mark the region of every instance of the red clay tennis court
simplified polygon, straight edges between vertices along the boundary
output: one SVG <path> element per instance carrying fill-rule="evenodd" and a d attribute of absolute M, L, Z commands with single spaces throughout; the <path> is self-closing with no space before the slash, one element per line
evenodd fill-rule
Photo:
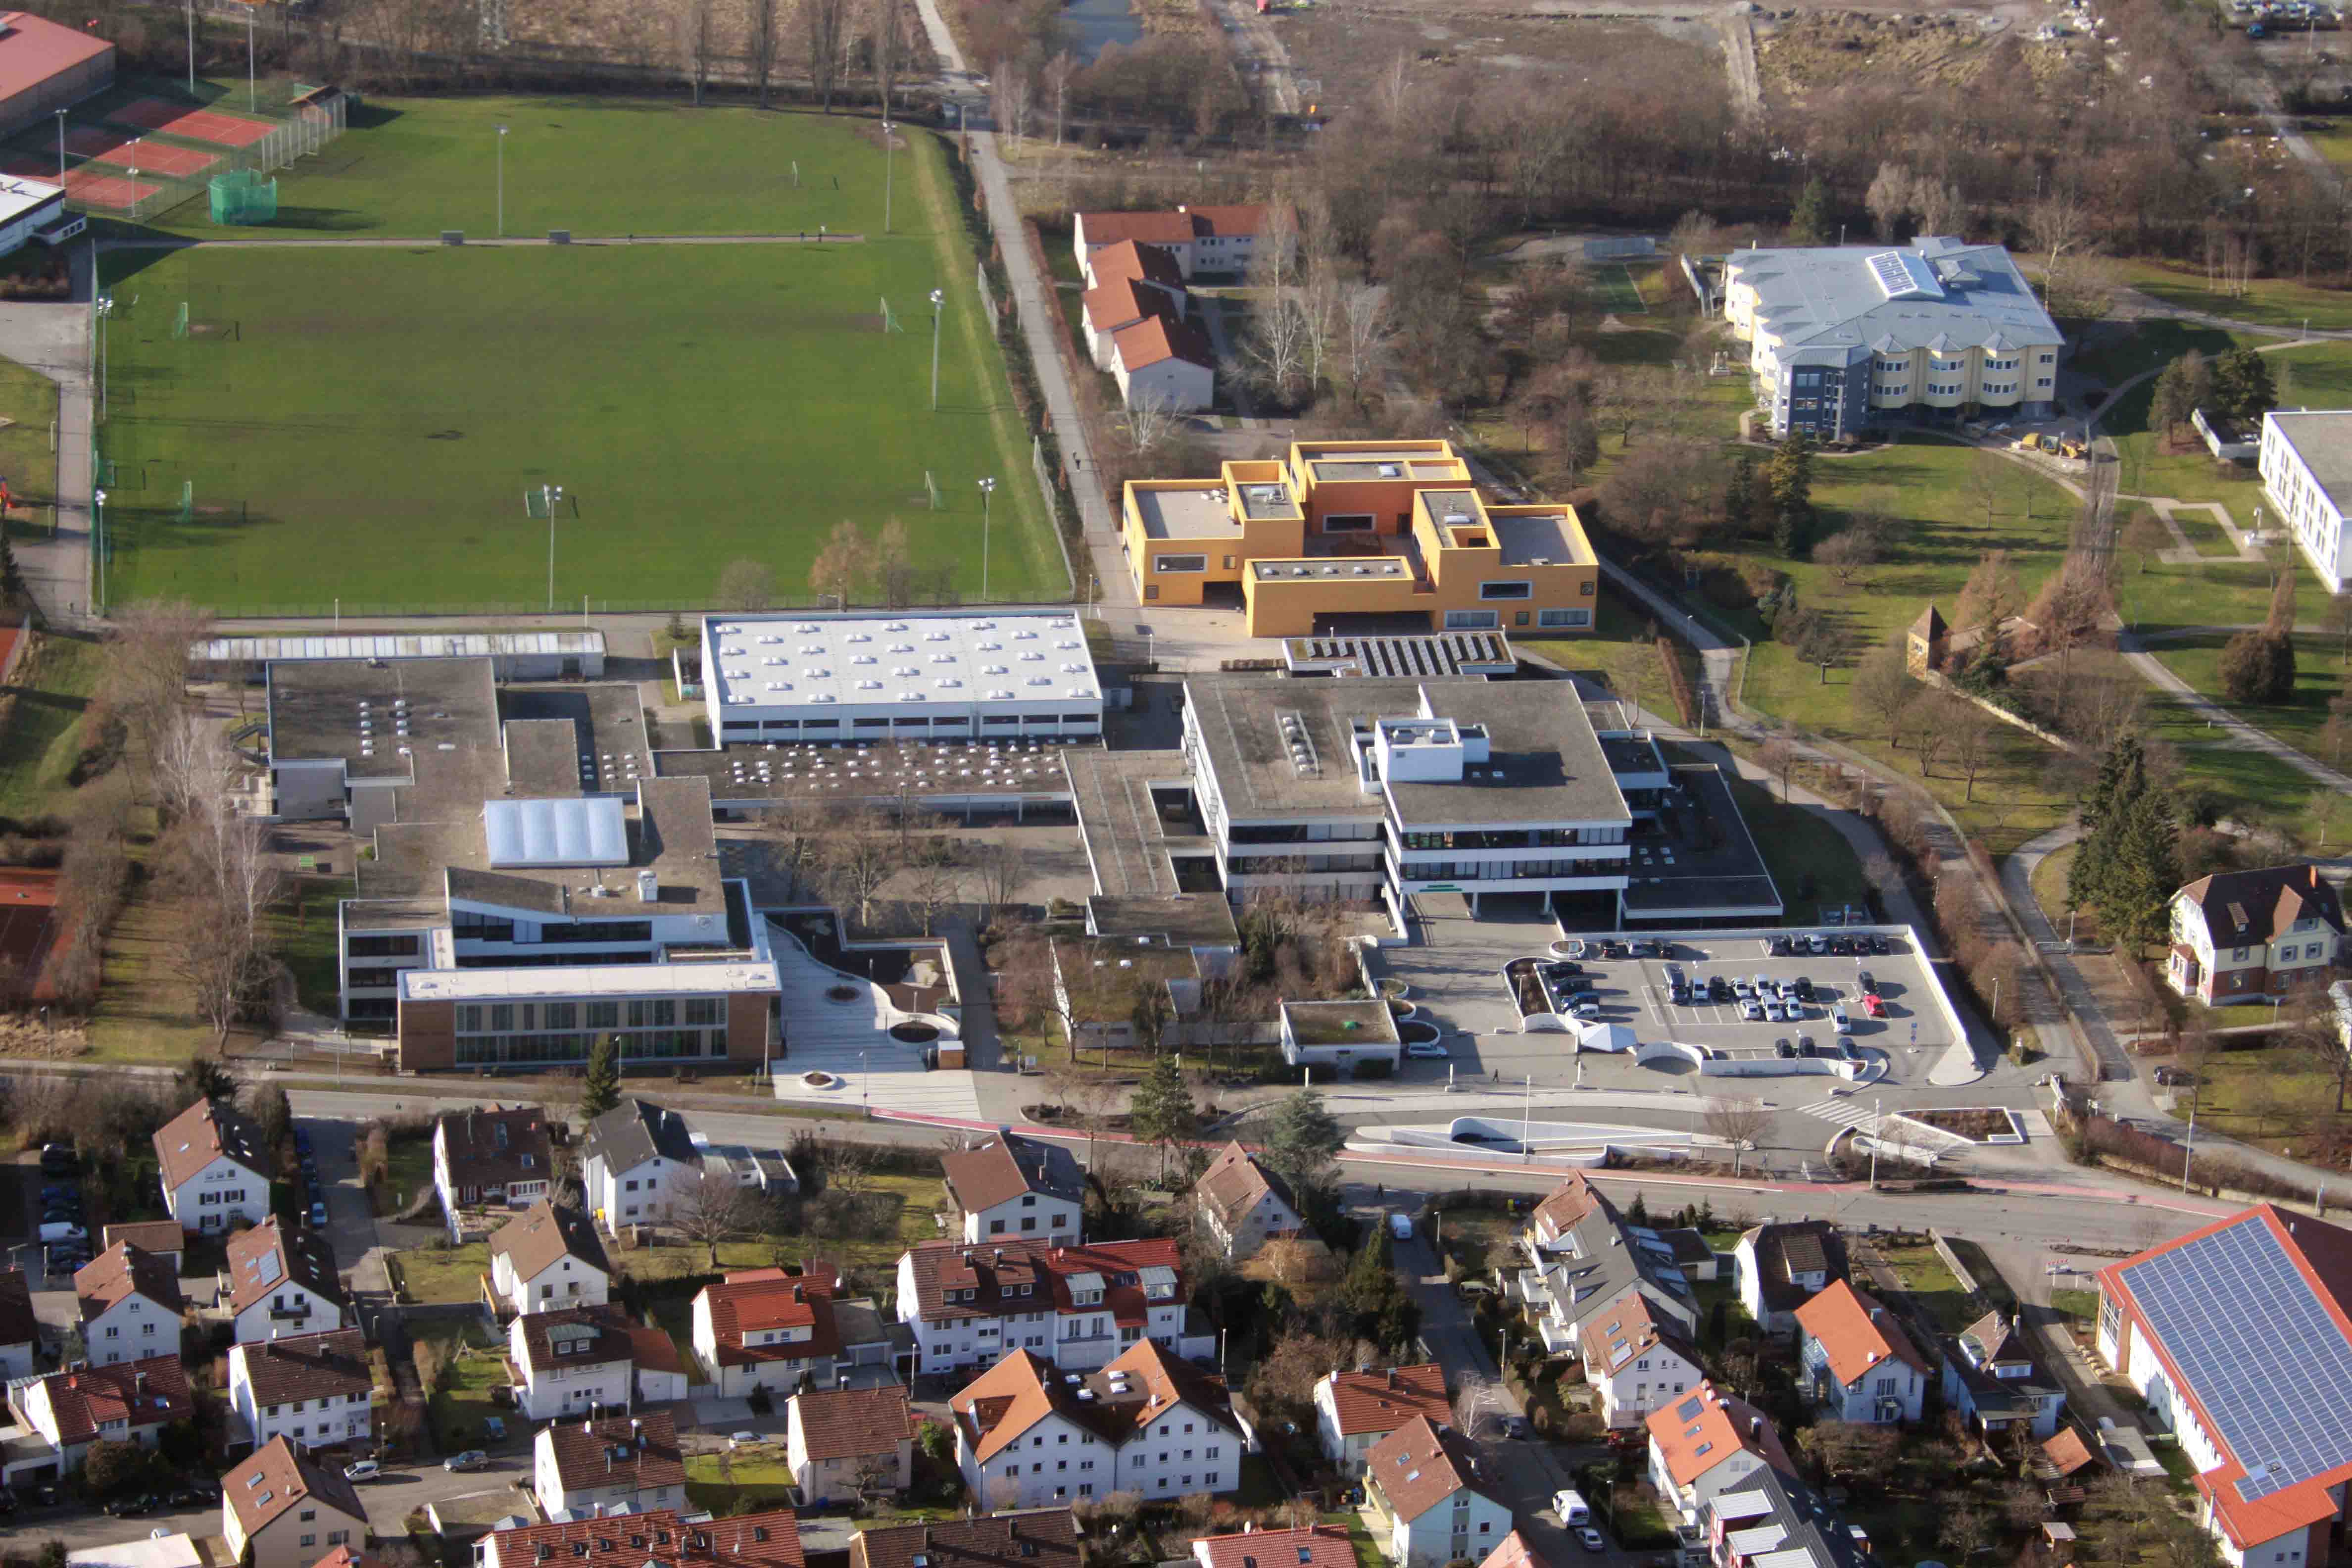
<path fill-rule="evenodd" d="M 80 126 L 67 132 L 67 150 L 80 156 L 121 167 L 132 167 L 176 178 L 188 178 L 201 174 L 219 161 L 217 155 L 130 137 L 118 132 Z"/>
<path fill-rule="evenodd" d="M 238 118 L 206 110 L 184 108 L 148 97 L 117 109 L 106 117 L 113 121 L 218 145 L 243 147 L 263 141 L 275 128 L 271 123 Z"/>
<path fill-rule="evenodd" d="M 96 164 L 86 164 L 68 171 L 64 183 L 68 195 L 74 200 L 93 206 L 128 208 L 161 193 L 164 187 L 142 180 L 135 183 L 126 177 L 99 172 Z M 56 184 L 55 167 L 36 159 L 17 158 L 0 163 L 0 174 Z"/>

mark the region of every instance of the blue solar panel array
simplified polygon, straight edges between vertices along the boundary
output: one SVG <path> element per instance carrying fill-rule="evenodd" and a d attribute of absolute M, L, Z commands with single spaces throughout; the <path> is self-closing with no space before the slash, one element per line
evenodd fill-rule
<path fill-rule="evenodd" d="M 2281 1243 L 2260 1216 L 2251 1215 L 2220 1232 L 2125 1269 L 2123 1277 L 2143 1314 L 2218 1430 L 2213 1434 L 2248 1472 L 2235 1486 L 2242 1499 L 2252 1501 L 2352 1460 L 2352 1346 Z"/>

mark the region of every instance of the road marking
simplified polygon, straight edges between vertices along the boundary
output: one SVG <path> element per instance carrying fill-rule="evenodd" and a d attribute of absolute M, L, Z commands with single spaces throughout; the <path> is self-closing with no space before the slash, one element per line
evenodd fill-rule
<path fill-rule="evenodd" d="M 1874 1113 L 1871 1106 L 1854 1100 L 1826 1099 L 1794 1108 L 1799 1113 L 1811 1115 L 1838 1125 L 1854 1127 L 1872 1119 Z"/>

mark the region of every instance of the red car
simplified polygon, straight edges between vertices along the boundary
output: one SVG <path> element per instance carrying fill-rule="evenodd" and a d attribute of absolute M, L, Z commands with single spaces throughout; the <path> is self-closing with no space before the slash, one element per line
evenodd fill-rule
<path fill-rule="evenodd" d="M 1866 1016 L 1873 1018 L 1882 1018 L 1885 1016 L 1885 1005 L 1880 996 L 1874 993 L 1865 993 L 1862 998 L 1862 1005 Z"/>

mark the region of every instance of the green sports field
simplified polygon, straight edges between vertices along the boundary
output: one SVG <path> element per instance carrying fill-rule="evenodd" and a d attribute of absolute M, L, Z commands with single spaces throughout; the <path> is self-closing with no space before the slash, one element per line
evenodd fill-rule
<path fill-rule="evenodd" d="M 824 536 L 845 517 L 873 531 L 893 516 L 909 527 L 919 574 L 950 566 L 963 597 L 982 590 L 981 477 L 999 477 L 988 542 L 991 598 L 1063 598 L 1069 589 L 995 345 L 980 317 L 971 253 L 953 218 L 940 147 L 918 132 L 897 153 L 896 234 L 879 238 L 879 188 L 841 209 L 876 236 L 859 243 L 448 247 L 433 244 L 108 251 L 103 272 L 119 302 L 111 331 L 108 599 L 183 595 L 226 615 L 356 605 L 524 605 L 547 599 L 549 527 L 524 501 L 544 483 L 564 489 L 555 517 L 556 604 L 702 602 L 729 560 L 768 562 L 784 595 L 806 597 L 809 565 Z M 572 134 L 632 145 L 664 121 L 693 135 L 705 117 L 734 120 L 738 158 L 788 162 L 808 139 L 862 174 L 878 174 L 882 153 L 820 117 L 566 105 L 548 109 Z M 624 211 L 593 156 L 565 164 L 574 195 Z M 945 289 L 939 413 L 929 408 L 931 289 Z M 675 233 L 698 197 L 656 185 L 646 201 Z M 405 198 L 394 147 L 370 175 L 389 205 Z M 390 120 L 413 138 L 445 106 L 424 104 Z M 936 477 L 943 508 L 930 510 L 924 470 Z M 904 331 L 879 330 L 887 297 Z M 461 124 L 478 117 L 471 103 L 447 107 Z M 184 300 L 192 331 L 173 331 Z"/>

